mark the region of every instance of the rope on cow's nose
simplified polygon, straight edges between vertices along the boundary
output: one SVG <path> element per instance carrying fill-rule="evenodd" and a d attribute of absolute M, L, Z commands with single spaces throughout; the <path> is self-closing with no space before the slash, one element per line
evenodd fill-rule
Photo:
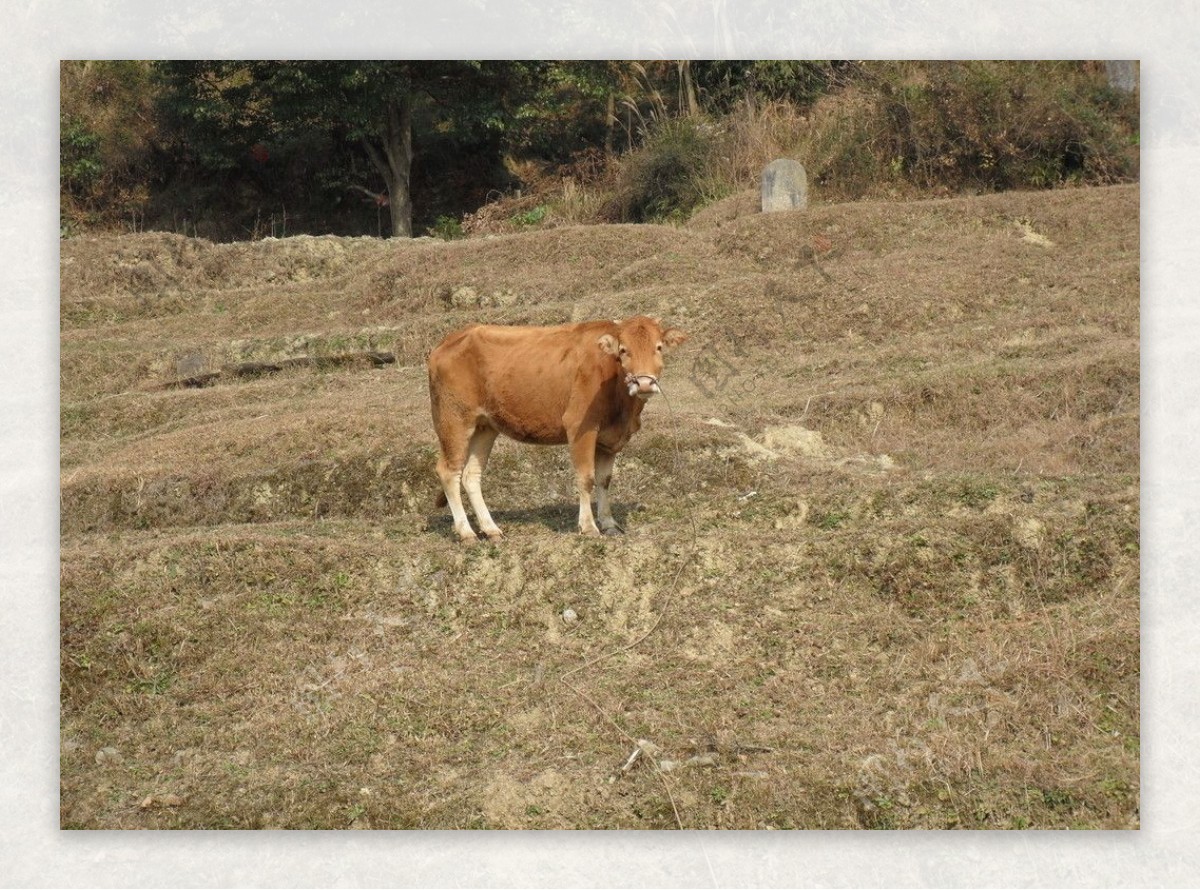
<path fill-rule="evenodd" d="M 592 666 L 638 647 L 655 632 L 663 621 L 671 606 L 683 572 L 693 561 L 698 545 L 698 528 L 689 492 L 687 513 L 692 533 L 690 548 L 672 578 L 665 601 L 654 624 L 642 635 L 628 644 L 588 660 L 563 674 L 558 680 L 588 704 L 621 735 L 636 746 L 634 754 L 627 763 L 625 768 L 630 767 L 639 753 L 646 753 L 639 741 L 629 734 L 620 724 L 586 693 L 568 681 L 570 677 Z M 678 419 L 660 383 L 659 390 L 671 418 L 675 434 L 675 476 L 680 477 L 682 450 Z M 684 828 L 680 814 L 668 782 L 655 757 L 646 755 L 671 803 L 677 826 L 680 830 Z"/>

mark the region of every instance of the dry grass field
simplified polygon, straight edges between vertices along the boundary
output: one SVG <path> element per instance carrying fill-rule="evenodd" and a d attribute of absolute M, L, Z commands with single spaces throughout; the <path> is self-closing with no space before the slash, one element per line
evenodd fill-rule
<path fill-rule="evenodd" d="M 220 245 L 166 234 L 68 239 L 61 246 L 61 823 L 64 828 L 1136 828 L 1139 824 L 1139 188 L 1123 186 L 913 202 L 817 206 L 802 214 L 748 214 L 745 195 L 708 209 L 685 226 L 571 226 L 457 242 L 319 238 Z M 566 452 L 499 441 L 483 487 L 507 540 L 463 547 L 438 508 L 424 357 L 446 332 L 469 322 L 546 323 L 650 313 L 688 330 L 612 481 L 623 538 L 588 540 L 574 533 L 573 479 Z M 364 353 L 392 353 L 381 367 Z"/>

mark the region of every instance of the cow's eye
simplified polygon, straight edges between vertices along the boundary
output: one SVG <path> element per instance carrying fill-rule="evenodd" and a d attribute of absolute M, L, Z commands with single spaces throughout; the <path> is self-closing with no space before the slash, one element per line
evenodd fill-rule
<path fill-rule="evenodd" d="M 656 346 L 657 351 L 661 352 L 663 349 L 663 345 L 664 344 L 660 343 Z"/>
<path fill-rule="evenodd" d="M 622 345 L 619 350 L 620 355 L 627 355 L 628 351 L 626 347 Z"/>

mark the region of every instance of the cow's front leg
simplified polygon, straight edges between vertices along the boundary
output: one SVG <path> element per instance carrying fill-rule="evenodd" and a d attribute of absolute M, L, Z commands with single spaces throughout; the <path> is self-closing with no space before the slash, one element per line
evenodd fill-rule
<path fill-rule="evenodd" d="M 600 528 L 604 534 L 609 535 L 621 534 L 622 532 L 612 514 L 609 496 L 609 487 L 616 455 L 602 447 L 597 447 L 594 460 L 595 492 L 597 512 L 597 518 Z"/>
<path fill-rule="evenodd" d="M 592 510 L 592 496 L 595 484 L 596 447 L 597 431 L 579 432 L 570 442 L 571 455 L 576 474 L 577 490 L 579 498 L 579 514 L 578 524 L 581 535 L 600 536 L 600 531 L 595 522 Z"/>

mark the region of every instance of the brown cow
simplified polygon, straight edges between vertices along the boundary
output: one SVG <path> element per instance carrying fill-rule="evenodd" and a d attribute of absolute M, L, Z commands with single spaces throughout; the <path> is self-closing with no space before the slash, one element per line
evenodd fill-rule
<path fill-rule="evenodd" d="M 658 391 L 664 351 L 687 340 L 686 333 L 641 315 L 621 322 L 597 321 L 549 327 L 473 325 L 449 334 L 428 358 L 432 414 L 441 452 L 436 468 L 459 536 L 464 542 L 476 539 L 463 506 L 460 488 L 464 486 L 482 532 L 493 540 L 502 536 L 483 499 L 480 484 L 494 440 L 501 433 L 520 442 L 548 445 L 569 444 L 579 493 L 579 530 L 587 535 L 620 533 L 607 496 L 614 460 L 640 426 L 640 415 L 648 399 Z M 594 519 L 590 500 L 595 491 L 600 528 Z"/>

